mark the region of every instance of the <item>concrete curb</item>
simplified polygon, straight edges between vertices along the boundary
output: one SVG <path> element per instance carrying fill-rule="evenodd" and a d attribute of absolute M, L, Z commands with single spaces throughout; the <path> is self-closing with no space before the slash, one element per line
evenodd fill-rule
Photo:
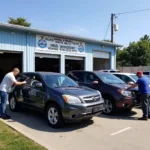
<path fill-rule="evenodd" d="M 39 139 L 40 140 L 36 139 L 34 139 L 36 138 L 31 135 L 20 129 L 15 126 L 14 126 L 10 123 L 9 123 L 7 119 L 7 121 L 2 119 L 0 119 L 0 121 L 2 121 L 3 122 L 11 128 L 17 131 L 18 132 L 19 132 L 25 136 L 33 141 L 38 144 L 49 150 L 53 150 L 50 148 L 49 147 L 46 143 L 44 143 Z"/>

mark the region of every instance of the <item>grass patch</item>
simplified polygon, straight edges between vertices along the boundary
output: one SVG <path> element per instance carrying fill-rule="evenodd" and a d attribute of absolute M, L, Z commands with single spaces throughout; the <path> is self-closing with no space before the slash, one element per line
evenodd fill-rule
<path fill-rule="evenodd" d="M 5 124 L 1 121 L 0 122 L 0 150 L 46 150 L 46 149 L 29 139 L 23 135 L 12 129 Z"/>

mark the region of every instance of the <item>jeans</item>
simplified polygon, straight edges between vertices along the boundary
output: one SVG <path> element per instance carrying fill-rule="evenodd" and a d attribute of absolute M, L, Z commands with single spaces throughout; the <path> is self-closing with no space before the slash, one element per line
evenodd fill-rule
<path fill-rule="evenodd" d="M 0 106 L 0 113 L 1 117 L 7 116 L 6 115 L 6 106 L 8 98 L 8 93 L 6 92 L 0 91 L 0 97 L 1 101 Z"/>
<path fill-rule="evenodd" d="M 145 117 L 146 117 L 150 116 L 150 94 L 141 94 L 141 98 L 140 96 L 141 100 L 142 107 L 143 115 Z"/>

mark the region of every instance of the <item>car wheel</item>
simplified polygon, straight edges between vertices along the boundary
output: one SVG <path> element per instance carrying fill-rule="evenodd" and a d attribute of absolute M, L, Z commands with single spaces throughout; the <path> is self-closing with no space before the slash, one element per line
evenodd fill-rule
<path fill-rule="evenodd" d="M 19 110 L 18 104 L 15 97 L 13 96 L 11 96 L 9 100 L 9 107 L 11 111 L 15 111 L 14 112 Z"/>
<path fill-rule="evenodd" d="M 130 108 L 126 109 L 127 112 L 131 112 L 132 110 L 132 108 Z"/>
<path fill-rule="evenodd" d="M 113 100 L 112 100 L 108 98 L 104 98 L 104 103 L 105 101 L 104 108 L 103 112 L 106 114 L 112 114 L 114 112 L 115 108 L 115 106 Z"/>
<path fill-rule="evenodd" d="M 47 115 L 46 115 L 48 123 L 51 127 L 56 128 L 62 127 L 64 125 L 64 121 L 60 108 L 55 104 L 50 104 L 47 108 Z"/>

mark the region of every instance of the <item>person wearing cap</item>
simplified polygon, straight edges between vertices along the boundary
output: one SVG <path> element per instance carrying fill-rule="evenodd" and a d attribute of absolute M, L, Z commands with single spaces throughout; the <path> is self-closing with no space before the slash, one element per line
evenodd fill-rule
<path fill-rule="evenodd" d="M 150 111 L 149 104 L 150 92 L 150 88 L 148 80 L 149 79 L 145 76 L 144 76 L 142 71 L 138 71 L 136 75 L 137 75 L 138 79 L 139 78 L 135 84 L 128 88 L 126 89 L 128 90 L 136 87 L 137 86 L 138 86 L 140 94 L 141 94 L 141 98 L 140 96 L 142 107 L 143 115 L 140 119 L 139 117 L 138 120 L 145 120 L 147 121 L 149 117 L 150 119 Z"/>
<path fill-rule="evenodd" d="M 10 119 L 10 116 L 6 114 L 6 106 L 9 94 L 13 85 L 21 85 L 26 84 L 26 81 L 20 82 L 19 82 L 15 79 L 15 75 L 16 77 L 19 73 L 20 72 L 18 68 L 14 68 L 12 71 L 12 72 L 7 73 L 3 79 L 0 85 L 0 101 L 1 99 L 0 104 L 0 117 L 3 119 Z"/>

